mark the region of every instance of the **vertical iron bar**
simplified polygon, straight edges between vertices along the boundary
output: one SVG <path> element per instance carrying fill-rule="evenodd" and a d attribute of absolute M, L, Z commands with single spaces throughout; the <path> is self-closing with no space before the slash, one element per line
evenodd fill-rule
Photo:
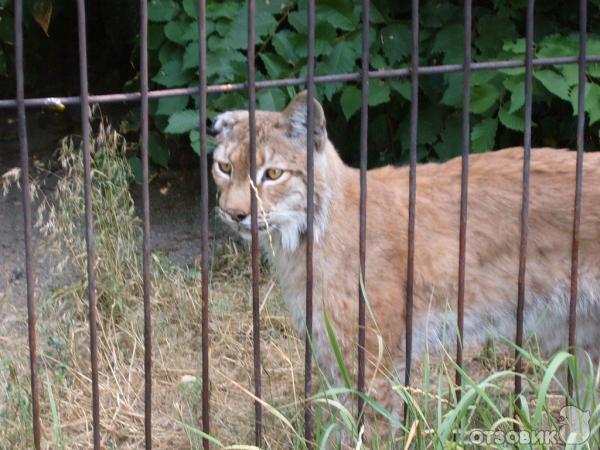
<path fill-rule="evenodd" d="M 416 198 L 416 171 L 417 147 L 418 102 L 419 80 L 418 74 L 419 58 L 419 0 L 412 0 L 411 35 L 412 46 L 411 55 L 411 100 L 410 123 L 410 161 L 409 184 L 409 215 L 407 235 L 408 242 L 407 253 L 406 307 L 405 334 L 405 385 L 410 386 L 410 379 L 412 356 L 412 323 L 414 279 L 414 250 L 415 228 Z M 404 419 L 407 420 L 408 405 L 405 401 L 404 408 Z"/>
<path fill-rule="evenodd" d="M 360 189 L 359 212 L 359 249 L 360 275 L 363 281 L 363 287 L 366 287 L 366 248 L 367 226 L 367 183 L 368 119 L 369 80 L 368 76 L 369 68 L 369 18 L 370 12 L 368 0 L 362 0 L 362 44 L 361 67 L 361 124 L 360 147 Z M 359 393 L 365 393 L 365 344 L 366 339 L 365 320 L 365 309 L 366 305 L 364 293 L 359 278 L 358 339 L 358 366 L 357 389 Z M 357 397 L 357 412 L 359 429 L 363 426 L 364 418 L 364 400 L 362 396 Z"/>
<path fill-rule="evenodd" d="M 200 90 L 199 97 L 200 158 L 201 196 L 200 200 L 201 208 L 201 269 L 202 299 L 202 411 L 202 422 L 203 432 L 209 435 L 210 431 L 210 399 L 209 358 L 209 315 L 209 276 L 208 253 L 208 236 L 209 232 L 208 221 L 209 210 L 208 201 L 208 158 L 207 135 L 207 63 L 206 40 L 206 0 L 198 0 L 199 50 L 199 84 Z M 209 450 L 210 443 L 208 439 L 203 438 L 203 450 Z"/>
<path fill-rule="evenodd" d="M 578 105 L 577 138 L 576 183 L 575 193 L 571 264 L 571 283 L 569 311 L 569 328 L 568 343 L 570 352 L 575 355 L 576 335 L 576 310 L 578 291 L 579 236 L 580 232 L 581 201 L 583 185 L 584 132 L 585 128 L 585 100 L 586 62 L 585 58 L 587 41 L 587 0 L 579 0 L 579 56 Z M 569 397 L 573 397 L 574 393 L 573 378 L 569 369 L 567 382 Z"/>
<path fill-rule="evenodd" d="M 527 6 L 526 29 L 526 47 L 525 64 L 526 68 L 525 77 L 525 118 L 524 141 L 523 176 L 522 206 L 521 213 L 521 234 L 519 260 L 518 287 L 516 335 L 515 344 L 520 348 L 523 344 L 523 321 L 526 281 L 525 275 L 526 271 L 526 261 L 528 230 L 529 191 L 531 145 L 532 97 L 533 53 L 534 9 L 534 0 L 529 0 Z M 520 395 L 522 388 L 522 363 L 518 347 L 515 351 L 515 396 Z"/>
<path fill-rule="evenodd" d="M 468 195 L 468 182 L 470 139 L 470 88 L 471 64 L 472 18 L 472 0 L 464 0 L 464 30 L 463 93 L 462 140 L 461 196 L 460 205 L 459 257 L 458 283 L 457 316 L 458 333 L 457 340 L 457 353 L 456 360 L 458 367 L 462 368 L 463 362 L 464 318 L 465 274 L 466 242 Z M 461 397 L 462 377 L 459 370 L 456 370 L 455 377 L 457 402 Z"/>
<path fill-rule="evenodd" d="M 148 154 L 149 136 L 148 67 L 148 22 L 147 0 L 140 0 L 140 63 L 141 103 L 141 141 L 142 175 L 143 225 L 143 247 L 142 251 L 143 267 L 143 293 L 144 315 L 144 372 L 145 376 L 144 409 L 145 444 L 146 450 L 150 450 L 152 446 L 152 338 L 151 305 L 150 257 L 151 251 L 150 211 L 149 188 L 149 167 Z"/>
<path fill-rule="evenodd" d="M 78 18 L 78 41 L 79 47 L 81 111 L 83 154 L 84 171 L 86 243 L 88 287 L 89 315 L 91 365 L 92 375 L 93 429 L 94 450 L 100 450 L 100 420 L 99 397 L 98 378 L 96 304 L 96 289 L 94 243 L 93 228 L 91 156 L 90 145 L 90 122 L 87 59 L 85 0 L 77 0 Z"/>
<path fill-rule="evenodd" d="M 308 0 L 307 7 L 308 41 L 307 46 L 307 78 L 306 82 L 307 92 L 307 219 L 306 242 L 306 288 L 305 311 L 306 325 L 305 348 L 305 377 L 304 396 L 305 440 L 308 446 L 312 449 L 313 431 L 313 419 L 311 407 L 309 401 L 312 391 L 312 346 L 313 310 L 313 258 L 314 236 L 314 106 L 315 85 L 314 81 L 315 67 L 315 0 Z"/>
<path fill-rule="evenodd" d="M 15 36 L 15 57 L 16 89 L 18 116 L 18 133 L 20 150 L 22 195 L 24 220 L 25 256 L 27 292 L 28 333 L 32 400 L 32 417 L 35 450 L 41 450 L 41 429 L 39 409 L 39 394 L 37 360 L 36 316 L 35 305 L 35 280 L 33 268 L 32 221 L 32 211 L 29 178 L 29 162 L 25 104 L 24 81 L 23 42 L 23 0 L 15 0 L 14 32 Z"/>
<path fill-rule="evenodd" d="M 248 38 L 247 42 L 248 72 L 248 102 L 249 124 L 250 161 L 251 193 L 251 225 L 252 247 L 252 293 L 253 327 L 254 371 L 255 396 L 261 399 L 261 375 L 260 352 L 260 319 L 259 304 L 260 300 L 259 291 L 260 268 L 259 263 L 259 248 L 257 220 L 257 181 L 256 177 L 257 167 L 256 136 L 256 116 L 255 55 L 256 0 L 248 0 Z M 255 399 L 255 445 L 260 448 L 262 440 L 262 404 Z"/>

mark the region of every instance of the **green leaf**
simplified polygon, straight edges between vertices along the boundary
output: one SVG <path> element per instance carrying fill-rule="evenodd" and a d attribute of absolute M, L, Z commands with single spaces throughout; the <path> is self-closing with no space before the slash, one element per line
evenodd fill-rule
<path fill-rule="evenodd" d="M 340 98 L 340 104 L 346 120 L 349 120 L 361 107 L 361 91 L 356 87 L 352 85 L 348 85 L 344 87 L 342 94 Z"/>
<path fill-rule="evenodd" d="M 600 85 L 596 84 L 592 84 L 592 85 L 586 96 L 586 110 L 589 114 L 589 124 L 593 125 L 600 120 Z"/>
<path fill-rule="evenodd" d="M 148 3 L 148 17 L 150 21 L 155 22 L 166 22 L 171 20 L 177 16 L 180 12 L 180 8 L 179 4 L 174 1 L 170 0 L 150 0 Z"/>
<path fill-rule="evenodd" d="M 139 157 L 132 157 L 130 158 L 129 159 L 129 163 L 136 182 L 141 184 L 142 180 L 142 163 Z"/>
<path fill-rule="evenodd" d="M 589 124 L 592 125 L 600 120 L 600 85 L 590 83 L 586 83 L 585 88 L 585 110 L 589 115 Z M 578 111 L 578 86 L 574 86 L 571 90 L 570 95 L 570 99 L 575 116 Z"/>
<path fill-rule="evenodd" d="M 405 100 L 411 101 L 411 94 L 412 90 L 410 81 L 403 79 L 391 79 L 388 81 L 393 91 L 398 92 Z"/>
<path fill-rule="evenodd" d="M 323 22 L 316 25 L 315 34 L 315 55 L 318 56 L 330 53 L 333 47 L 331 43 L 335 44 L 337 36 L 335 28 L 328 23 Z"/>
<path fill-rule="evenodd" d="M 520 38 L 518 39 L 505 41 L 502 47 L 503 50 L 518 55 L 525 55 L 525 50 L 526 42 L 524 38 Z"/>
<path fill-rule="evenodd" d="M 574 86 L 570 91 L 570 95 L 569 96 L 573 111 L 573 115 L 578 115 L 578 103 L 579 105 L 578 96 L 578 86 Z M 587 81 L 584 88 L 585 92 L 584 94 L 586 102 L 586 110 L 587 108 L 588 100 L 588 95 L 592 86 Z"/>
<path fill-rule="evenodd" d="M 232 19 L 240 13 L 240 9 L 245 6 L 245 3 L 239 2 L 227 1 L 229 2 L 208 2 L 207 7 L 207 19 L 212 20 L 223 18 Z"/>
<path fill-rule="evenodd" d="M 349 43 L 345 41 L 343 41 L 336 44 L 330 55 L 325 60 L 323 64 L 326 70 L 330 73 L 351 73 L 355 66 L 355 61 L 357 56 L 355 51 Z"/>
<path fill-rule="evenodd" d="M 568 36 L 561 34 L 554 34 L 546 36 L 539 44 L 539 47 L 535 56 L 542 57 L 576 56 L 578 53 L 578 42 L 571 40 Z"/>
<path fill-rule="evenodd" d="M 490 109 L 498 100 L 500 96 L 500 91 L 493 85 L 488 84 L 477 86 L 472 87 L 470 108 L 471 112 L 478 114 L 482 113 Z"/>
<path fill-rule="evenodd" d="M 524 132 L 524 123 L 523 110 L 511 113 L 508 112 L 508 108 L 505 103 L 500 109 L 498 113 L 498 117 L 501 123 L 507 128 L 516 131 Z"/>
<path fill-rule="evenodd" d="M 437 133 L 441 130 L 441 140 L 434 145 L 434 150 L 441 161 L 445 161 L 460 155 L 462 151 L 462 114 L 457 112 L 450 115 L 443 124 L 434 108 L 429 108 L 419 120 L 418 136 L 418 142 L 423 144 L 426 140 L 430 143 L 435 141 Z M 425 118 L 426 125 L 420 125 Z"/>
<path fill-rule="evenodd" d="M 322 18 L 334 27 L 346 31 L 352 31 L 356 28 L 357 24 L 355 21 L 350 2 L 340 2 L 343 3 L 335 6 L 318 3 L 316 7 L 317 17 Z M 305 18 L 307 14 L 303 12 Z M 348 5 L 351 7 L 343 7 Z"/>
<path fill-rule="evenodd" d="M 271 79 L 276 79 L 283 78 L 289 74 L 289 66 L 285 60 L 277 54 L 269 53 L 260 53 L 259 56 L 265 66 L 267 73 Z"/>
<path fill-rule="evenodd" d="M 174 60 L 181 60 L 183 57 L 184 50 L 182 47 L 167 40 L 165 40 L 158 53 L 158 58 L 160 63 L 165 64 Z"/>
<path fill-rule="evenodd" d="M 186 14 L 191 18 L 195 20 L 197 20 L 199 16 L 197 15 L 199 14 L 198 9 L 198 1 L 196 0 L 183 0 L 182 5 L 183 3 L 183 8 Z"/>
<path fill-rule="evenodd" d="M 167 23 L 164 28 L 164 33 L 167 38 L 171 41 L 177 44 L 184 44 L 186 41 L 184 37 L 184 33 L 186 32 L 189 25 L 187 22 L 183 21 L 175 20 Z"/>
<path fill-rule="evenodd" d="M 169 117 L 169 122 L 167 127 L 165 130 L 166 133 L 176 134 L 180 134 L 187 133 L 190 131 L 199 127 L 199 110 L 190 110 L 189 109 L 185 110 L 176 112 Z"/>
<path fill-rule="evenodd" d="M 579 68 L 577 64 L 570 64 L 568 65 L 563 65 L 559 67 L 559 69 L 566 81 L 569 86 L 573 86 L 578 83 L 579 75 Z"/>
<path fill-rule="evenodd" d="M 194 41 L 194 42 L 189 43 L 186 47 L 183 58 L 182 69 L 194 69 L 199 67 L 199 43 Z"/>
<path fill-rule="evenodd" d="M 494 118 L 486 118 L 474 126 L 471 132 L 471 147 L 474 152 L 478 153 L 490 151 L 494 148 L 495 139 L 498 125 L 498 120 Z"/>
<path fill-rule="evenodd" d="M 187 84 L 191 79 L 191 73 L 183 69 L 181 60 L 172 60 L 162 65 L 158 74 L 153 77 L 153 81 L 168 88 L 181 86 Z"/>
<path fill-rule="evenodd" d="M 218 46 L 222 48 L 241 50 L 247 48 L 248 22 L 247 18 L 248 12 L 247 8 L 242 8 L 232 21 L 223 37 L 223 39 Z M 262 37 L 273 34 L 278 24 L 277 20 L 269 13 L 265 11 L 257 11 L 255 24 L 256 28 L 256 43 L 259 44 L 263 42 Z"/>
<path fill-rule="evenodd" d="M 513 113 L 518 110 L 522 108 L 525 102 L 525 95 L 524 91 L 525 89 L 525 85 L 523 81 L 519 81 L 514 87 L 511 91 L 511 100 L 510 107 L 507 113 Z"/>
<path fill-rule="evenodd" d="M 276 52 L 289 63 L 293 64 L 296 63 L 297 57 L 292 40 L 292 36 L 297 34 L 289 30 L 282 30 L 273 36 L 272 43 Z"/>
<path fill-rule="evenodd" d="M 454 24 L 442 28 L 436 35 L 431 51 L 434 53 L 443 53 L 444 55 L 443 61 L 445 64 L 462 63 L 464 55 L 463 52 L 464 29 L 462 24 Z"/>
<path fill-rule="evenodd" d="M 395 24 L 384 27 L 381 31 L 382 48 L 383 52 L 390 64 L 398 63 L 405 57 L 411 54 L 411 35 L 410 28 L 405 25 Z"/>
<path fill-rule="evenodd" d="M 461 113 L 450 114 L 446 119 L 446 110 L 438 105 L 429 103 L 420 108 L 417 132 L 417 145 L 424 145 L 434 144 L 438 139 L 441 133 L 442 140 L 448 144 L 448 148 L 445 152 L 447 157 L 454 156 L 450 152 L 460 151 L 461 121 Z M 410 148 L 410 122 L 408 114 L 400 125 L 401 130 L 400 137 L 402 148 Z"/>
<path fill-rule="evenodd" d="M 443 95 L 441 100 L 440 100 L 442 104 L 457 108 L 462 107 L 463 97 L 463 74 L 459 72 L 455 73 L 446 74 L 445 77 L 447 83 L 447 87 Z"/>
<path fill-rule="evenodd" d="M 261 110 L 274 111 L 280 111 L 284 109 L 286 105 L 287 98 L 284 92 L 280 89 L 269 89 L 265 90 L 262 90 L 258 92 L 256 97 L 257 99 L 258 108 Z"/>
<path fill-rule="evenodd" d="M 513 39 L 517 37 L 515 22 L 505 17 L 500 17 L 496 14 L 487 14 L 480 17 L 474 22 L 478 33 L 477 37 L 473 42 L 485 56 L 495 57 L 502 48 L 502 40 L 497 38 L 501 36 L 505 38 Z"/>
<path fill-rule="evenodd" d="M 368 106 L 376 106 L 383 103 L 387 102 L 390 98 L 390 94 L 391 90 L 388 84 L 381 80 L 371 79 L 369 82 L 369 91 Z"/>
<path fill-rule="evenodd" d="M 189 137 L 192 149 L 196 154 L 200 155 L 200 134 L 198 130 L 191 130 L 189 133 Z M 215 140 L 209 136 L 207 136 L 207 152 L 209 153 L 213 151 L 216 146 Z"/>
<path fill-rule="evenodd" d="M 167 169 L 170 156 L 170 152 L 163 139 L 156 133 L 151 133 L 149 136 L 149 147 L 148 149 L 150 158 L 153 163 L 161 166 Z"/>
<path fill-rule="evenodd" d="M 175 112 L 185 109 L 189 101 L 190 96 L 186 96 L 168 97 L 163 97 L 158 100 L 158 107 L 155 114 L 158 115 L 170 115 Z"/>
<path fill-rule="evenodd" d="M 148 50 L 156 50 L 160 48 L 165 39 L 165 36 L 163 31 L 163 27 L 161 24 L 151 23 L 148 26 Z"/>
<path fill-rule="evenodd" d="M 570 100 L 569 93 L 569 86 L 565 78 L 560 74 L 550 69 L 541 69 L 533 71 L 533 76 L 543 84 L 548 91 L 562 99 L 568 101 Z"/>

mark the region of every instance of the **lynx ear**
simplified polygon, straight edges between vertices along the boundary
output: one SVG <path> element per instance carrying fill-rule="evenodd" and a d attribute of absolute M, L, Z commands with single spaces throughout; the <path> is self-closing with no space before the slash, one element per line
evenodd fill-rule
<path fill-rule="evenodd" d="M 308 123 L 307 98 L 307 91 L 302 91 L 293 98 L 282 114 L 287 119 L 288 125 L 288 134 L 290 138 L 300 140 L 306 143 Z M 314 138 L 315 148 L 318 152 L 327 140 L 327 135 L 325 118 L 323 109 L 320 103 L 315 99 L 313 99 L 314 105 Z"/>
<path fill-rule="evenodd" d="M 212 128 L 207 132 L 211 136 L 217 138 L 217 140 L 223 140 L 229 137 L 233 128 L 236 124 L 247 116 L 247 111 L 241 110 L 236 110 L 232 111 L 229 111 L 219 114 L 214 120 Z"/>

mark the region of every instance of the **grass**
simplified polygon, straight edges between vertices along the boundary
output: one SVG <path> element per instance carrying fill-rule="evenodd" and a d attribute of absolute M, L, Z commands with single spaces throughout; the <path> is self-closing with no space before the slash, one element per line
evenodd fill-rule
<path fill-rule="evenodd" d="M 128 188 L 132 176 L 125 155 L 127 144 L 117 133 L 101 124 L 94 137 L 94 183 L 93 191 L 98 309 L 98 347 L 102 436 L 104 449 L 143 448 L 144 401 L 142 282 L 140 256 L 141 229 Z M 39 374 L 44 449 L 91 448 L 91 392 L 86 283 L 86 256 L 83 229 L 83 167 L 78 142 L 65 138 L 60 149 L 61 170 L 56 188 L 47 195 L 36 185 L 33 190 L 38 206 L 36 226 L 45 237 L 43 247 L 46 263 L 42 269 L 52 271 L 52 284 L 37 287 Z M 474 430 L 498 430 L 507 435 L 516 420 L 524 430 L 559 430 L 561 425 L 555 419 L 564 402 L 565 388 L 557 371 L 573 361 L 564 351 L 547 360 L 540 359 L 534 343 L 521 353 L 526 367 L 526 393 L 518 399 L 520 407 L 514 410 L 512 359 L 513 349 L 509 342 L 493 342 L 484 356 L 472 354 L 465 362 L 462 399 L 456 399 L 452 355 L 427 356 L 413 371 L 414 386 L 405 388 L 390 370 L 388 379 L 396 394 L 409 404 L 407 421 L 401 422 L 366 396 L 370 419 L 394 424 L 403 430 L 394 441 L 391 437 L 373 438 L 369 448 L 504 448 L 509 444 L 477 445 L 467 443 Z M 200 276 L 194 269 L 180 269 L 156 252 L 152 258 L 153 368 L 153 448 L 201 448 L 201 399 Z M 252 448 L 254 428 L 252 326 L 248 252 L 227 241 L 211 254 L 210 316 L 211 438 L 214 447 Z M 268 267 L 263 267 L 261 311 L 264 429 L 264 449 L 303 449 L 303 343 L 293 330 Z M 32 448 L 25 309 L 14 307 L 18 322 L 0 342 L 0 449 Z M 318 383 L 313 394 L 317 448 L 335 448 L 341 432 L 354 448 L 363 448 L 357 442 L 361 432 L 344 398 L 356 398 L 350 374 L 345 387 L 330 387 L 316 366 L 313 372 Z M 591 439 L 579 448 L 599 449 L 600 408 L 598 404 L 597 366 L 575 372 L 580 381 L 586 377 L 590 390 L 575 403 L 590 413 Z M 332 329 L 329 335 L 334 352 L 338 346 Z M 516 446 L 522 448 L 551 448 L 539 444 Z M 341 373 L 352 373 L 341 365 Z"/>

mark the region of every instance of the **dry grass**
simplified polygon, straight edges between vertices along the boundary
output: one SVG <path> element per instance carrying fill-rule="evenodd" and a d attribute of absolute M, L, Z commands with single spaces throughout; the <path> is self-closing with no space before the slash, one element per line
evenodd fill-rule
<path fill-rule="evenodd" d="M 140 254 L 141 231 L 127 187 L 130 178 L 129 167 L 123 156 L 126 144 L 115 132 L 101 126 L 94 140 L 94 199 L 98 314 L 98 352 L 102 442 L 106 448 L 142 448 L 144 435 L 143 305 Z M 53 286 L 37 289 L 39 371 L 43 440 L 47 448 L 90 448 L 92 440 L 91 417 L 91 392 L 85 244 L 83 232 L 82 163 L 77 144 L 67 138 L 60 149 L 61 175 L 56 188 L 47 199 L 39 188 L 33 189 L 39 204 L 37 227 L 44 233 L 46 244 L 37 251 L 46 253 L 46 270 L 53 270 Z M 153 368 L 153 432 L 155 449 L 198 447 L 200 439 L 193 429 L 201 429 L 201 312 L 200 277 L 197 271 L 177 268 L 160 255 L 154 254 L 152 260 Z M 252 324 L 248 252 L 226 242 L 212 259 L 210 297 L 211 433 L 225 444 L 253 442 L 253 401 L 246 391 L 253 391 Z M 265 269 L 261 285 L 263 392 L 265 400 L 278 407 L 293 421 L 301 411 L 303 344 L 296 336 L 281 306 L 278 292 L 269 272 Z M 12 333 L 0 340 L 0 448 L 31 448 L 27 336 L 23 333 Z M 292 438 L 274 421 L 266 417 L 265 440 L 271 448 L 288 448 Z M 26 330 L 26 312 L 15 310 L 14 330 Z"/>

